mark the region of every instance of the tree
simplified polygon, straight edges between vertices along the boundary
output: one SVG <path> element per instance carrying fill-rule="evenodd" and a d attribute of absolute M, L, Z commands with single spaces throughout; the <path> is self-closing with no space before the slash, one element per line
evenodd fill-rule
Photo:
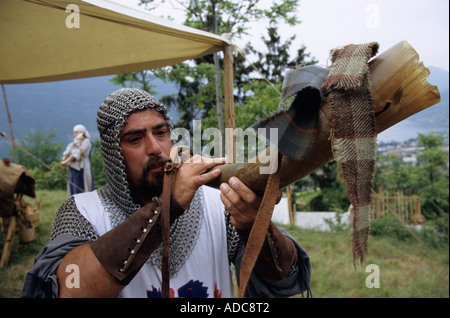
<path fill-rule="evenodd" d="M 19 140 L 19 144 L 35 157 L 33 157 L 23 151 L 19 151 L 18 154 L 19 163 L 28 168 L 28 169 L 37 168 L 42 168 L 40 162 L 34 158 L 36 158 L 48 165 L 55 161 L 59 160 L 59 156 L 63 148 L 62 144 L 56 142 L 57 130 L 49 128 L 48 134 L 40 130 L 33 134 L 29 133 Z"/>
<path fill-rule="evenodd" d="M 208 63 L 200 64 L 196 67 L 189 66 L 187 63 L 180 63 L 173 66 L 152 71 L 154 74 L 163 80 L 177 83 L 179 91 L 175 94 L 161 97 L 160 101 L 168 107 L 176 107 L 180 114 L 180 118 L 176 126 L 189 129 L 192 120 L 202 118 L 210 109 L 214 109 L 215 101 L 214 66 Z"/>
<path fill-rule="evenodd" d="M 297 55 L 293 59 L 288 52 L 295 36 L 292 37 L 283 43 L 275 26 L 268 29 L 269 35 L 269 39 L 263 39 L 267 49 L 266 53 L 257 51 L 248 43 L 245 50 L 257 56 L 257 61 L 253 64 L 259 71 L 258 77 L 253 76 L 254 68 L 250 66 L 245 66 L 244 60 L 235 60 L 237 94 L 235 98 L 236 127 L 244 129 L 254 124 L 259 119 L 264 118 L 277 111 L 280 100 L 279 92 L 281 91 L 283 78 L 288 69 L 293 68 L 299 64 L 306 65 L 318 63 L 315 59 L 307 60 L 309 54 L 304 53 L 305 49 L 304 47 L 297 51 Z M 217 118 L 211 109 L 206 117 L 202 120 L 206 127 L 217 127 Z M 268 84 L 266 80 L 273 84 L 273 87 Z M 265 79 L 261 78 L 262 75 Z"/>
<path fill-rule="evenodd" d="M 271 82 L 276 83 L 282 81 L 285 73 L 287 69 L 296 67 L 298 65 L 305 65 L 316 64 L 317 62 L 314 58 L 309 61 L 305 60 L 311 55 L 305 53 L 306 47 L 302 46 L 297 52 L 297 56 L 291 60 L 289 53 L 290 46 L 296 37 L 296 34 L 282 43 L 281 38 L 277 27 L 272 26 L 267 29 L 268 33 L 268 38 L 262 38 L 268 50 L 266 53 L 253 51 L 258 57 L 257 61 L 254 64 L 257 69 Z"/>
<path fill-rule="evenodd" d="M 347 211 L 349 204 L 350 204 L 347 197 L 347 193 L 344 183 L 338 179 L 338 169 L 336 161 L 332 161 L 324 165 L 324 166 L 310 174 L 310 176 L 316 186 L 320 188 L 321 193 L 310 201 L 309 208 L 313 211 L 336 211 L 338 212 Z"/>
<path fill-rule="evenodd" d="M 405 164 L 400 156 L 392 154 L 388 154 L 377 157 L 377 168 L 374 180 L 374 189 L 382 189 L 391 193 L 395 193 L 399 191 L 406 195 L 413 195 L 417 194 L 420 188 L 420 183 L 418 180 L 419 171 L 418 167 Z"/>
<path fill-rule="evenodd" d="M 436 183 L 441 175 L 442 175 L 443 169 L 442 169 L 448 161 L 448 153 L 444 150 L 440 148 L 444 145 L 445 135 L 440 134 L 432 133 L 428 135 L 424 135 L 419 133 L 419 147 L 423 147 L 422 148 L 421 154 L 418 156 L 419 164 L 425 172 L 424 177 L 425 182 L 431 185 Z"/>
<path fill-rule="evenodd" d="M 232 38 L 235 36 L 239 37 L 247 32 L 248 28 L 247 22 L 254 21 L 264 18 L 268 19 L 270 25 L 277 25 L 280 20 L 292 25 L 299 23 L 294 12 L 298 5 L 298 0 L 287 0 L 280 4 L 273 2 L 269 9 L 262 8 L 260 0 L 237 1 L 207 0 L 200 1 L 179 0 L 176 2 L 180 4 L 186 9 L 186 19 L 185 24 L 189 26 L 216 34 L 222 34 L 226 33 L 230 34 Z M 223 137 L 224 135 L 223 104 L 220 65 L 221 64 L 218 53 L 214 53 L 213 57 L 215 80 L 216 109 L 218 121 L 218 125 Z M 148 4 L 158 2 L 149 0 L 141 0 L 142 3 Z"/>
<path fill-rule="evenodd" d="M 282 22 L 292 25 L 299 23 L 295 13 L 298 5 L 298 0 L 287 0 L 280 4 L 273 1 L 269 8 L 264 8 L 261 0 L 236 1 L 198 0 L 200 1 L 178 0 L 171 3 L 183 8 L 186 18 L 185 25 L 217 34 L 229 33 L 233 37 L 239 37 L 248 31 L 248 22 L 266 19 L 269 25 L 274 26 Z M 206 56 L 196 60 L 192 63 L 180 63 L 184 66 L 175 66 L 154 72 L 158 77 L 177 82 L 179 92 L 176 98 L 164 98 L 165 103 L 169 106 L 177 105 L 178 110 L 182 113 L 180 126 L 188 127 L 193 116 L 207 115 L 215 106 L 217 119 L 217 123 L 223 134 L 223 124 L 222 107 L 221 62 L 218 54 L 211 56 Z M 163 0 L 141 0 L 141 4 L 145 5 L 147 9 L 152 10 L 167 1 Z M 191 71 L 196 75 L 184 80 L 182 75 L 187 70 L 197 69 L 196 71 Z M 195 94 L 208 92 L 208 98 L 194 98 Z M 199 111 L 192 113 L 193 102 L 197 102 Z M 212 69 L 206 68 L 198 68 L 203 64 L 215 65 Z M 213 87 L 215 91 L 211 95 Z"/>
<path fill-rule="evenodd" d="M 139 88 L 151 94 L 157 93 L 151 89 L 155 86 L 149 83 L 157 77 L 152 75 L 149 71 L 139 71 L 137 72 L 119 74 L 113 77 L 110 82 L 116 85 L 120 85 L 123 87 L 130 87 Z"/>
<path fill-rule="evenodd" d="M 419 146 L 422 148 L 421 153 L 418 157 L 421 172 L 419 176 L 420 187 L 420 191 L 419 191 L 424 209 L 424 213 L 430 215 L 439 215 L 443 213 L 449 213 L 449 172 L 448 168 L 449 156 L 448 151 L 443 150 L 445 135 L 441 134 L 432 133 L 428 135 L 419 134 Z"/>
<path fill-rule="evenodd" d="M 375 188 L 379 191 L 382 189 L 390 193 L 395 193 L 399 190 L 406 195 L 419 195 L 421 200 L 422 212 L 427 218 L 432 218 L 444 214 L 448 214 L 449 206 L 449 176 L 448 165 L 449 155 L 447 150 L 443 150 L 445 135 L 433 133 L 425 135 L 418 133 L 418 149 L 420 153 L 417 157 L 419 163 L 415 166 L 405 164 L 400 156 L 390 154 L 378 157 L 377 171 L 375 178 Z"/>

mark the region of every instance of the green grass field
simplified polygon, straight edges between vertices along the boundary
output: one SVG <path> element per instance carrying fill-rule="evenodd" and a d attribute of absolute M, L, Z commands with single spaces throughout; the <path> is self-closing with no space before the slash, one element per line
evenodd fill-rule
<path fill-rule="evenodd" d="M 311 287 L 314 298 L 449 298 L 449 252 L 448 245 L 441 248 L 433 248 L 431 252 L 413 240 L 409 241 L 400 241 L 395 238 L 378 236 L 369 238 L 369 255 L 366 264 L 353 267 L 351 247 L 351 238 L 348 233 L 343 232 L 333 233 L 301 229 L 294 226 L 285 226 L 290 234 L 297 239 L 310 255 L 312 266 L 312 278 Z M 20 296 L 24 278 L 26 273 L 33 264 L 35 255 L 47 244 L 53 219 L 57 210 L 67 196 L 66 191 L 37 191 L 37 197 L 41 202 L 40 226 L 39 231 L 40 241 L 27 244 L 20 244 L 16 235 L 8 267 L 0 269 L 0 298 L 15 298 Z M 366 280 L 371 281 L 372 271 L 366 272 L 366 267 L 370 264 L 376 264 L 379 269 L 379 288 L 367 288 Z M 0 247 L 3 248 L 5 234 L 1 233 L 0 238 Z M 27 201 L 34 203 L 33 199 Z"/>

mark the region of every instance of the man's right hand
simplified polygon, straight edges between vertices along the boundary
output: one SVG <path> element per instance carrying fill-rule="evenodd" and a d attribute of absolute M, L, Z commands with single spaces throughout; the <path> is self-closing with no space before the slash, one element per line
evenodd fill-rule
<path fill-rule="evenodd" d="M 207 158 L 199 155 L 195 155 L 182 164 L 177 173 L 173 183 L 172 196 L 181 207 L 185 210 L 187 210 L 193 198 L 195 193 L 199 187 L 217 178 L 221 173 L 221 169 L 213 169 L 214 167 L 225 164 L 225 158 Z"/>

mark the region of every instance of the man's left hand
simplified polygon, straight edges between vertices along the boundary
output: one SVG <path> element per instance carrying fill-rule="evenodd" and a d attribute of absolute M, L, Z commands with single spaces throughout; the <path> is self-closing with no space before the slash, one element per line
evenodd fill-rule
<path fill-rule="evenodd" d="M 231 177 L 228 183 L 222 183 L 220 186 L 221 195 L 220 196 L 223 203 L 231 215 L 231 223 L 239 230 L 249 229 L 253 224 L 260 206 L 262 198 L 259 197 L 249 188 L 236 177 Z M 281 198 L 281 190 L 280 190 L 278 197 Z"/>

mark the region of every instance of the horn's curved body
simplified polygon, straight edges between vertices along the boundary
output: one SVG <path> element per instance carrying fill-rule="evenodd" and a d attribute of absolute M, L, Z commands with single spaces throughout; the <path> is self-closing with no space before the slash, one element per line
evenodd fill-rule
<path fill-rule="evenodd" d="M 430 85 L 426 80 L 430 73 L 420 60 L 418 54 L 409 43 L 404 40 L 378 56 L 369 62 L 369 66 L 371 85 L 371 94 L 375 104 L 374 109 L 375 113 L 381 112 L 376 118 L 376 132 L 379 133 L 401 121 L 439 102 L 441 97 L 436 86 Z M 281 164 L 280 189 L 303 178 L 333 159 L 332 149 L 330 139 L 330 127 L 327 117 L 328 108 L 325 100 L 322 104 L 316 128 L 317 133 L 309 153 L 304 159 L 297 160 L 283 156 Z M 259 194 L 263 193 L 267 182 L 268 174 L 260 174 L 260 163 L 235 163 L 217 167 L 223 172 L 219 178 L 208 184 L 217 188 L 223 182 L 227 182 L 231 176 L 236 176 L 254 191 Z"/>

